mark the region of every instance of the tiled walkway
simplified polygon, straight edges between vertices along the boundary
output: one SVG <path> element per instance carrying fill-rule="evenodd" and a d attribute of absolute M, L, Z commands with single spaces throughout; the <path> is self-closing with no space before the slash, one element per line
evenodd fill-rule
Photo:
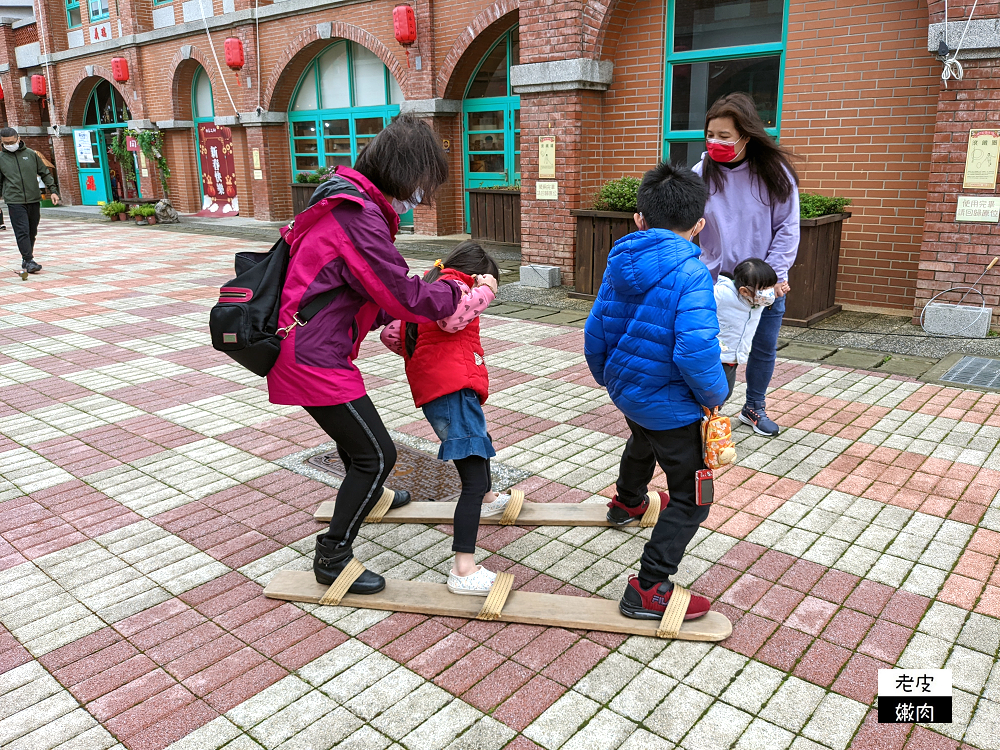
<path fill-rule="evenodd" d="M 863 749 L 1000 748 L 1000 567 L 1000 398 L 850 370 L 780 361 L 770 405 L 785 432 L 768 441 L 738 429 L 740 464 L 721 474 L 715 507 L 678 575 L 734 621 L 734 635 L 718 647 L 585 632 L 282 603 L 262 598 L 261 587 L 278 568 L 310 567 L 315 507 L 335 491 L 275 462 L 326 440 L 301 409 L 270 405 L 262 382 L 210 349 L 205 319 L 237 249 L 260 249 L 252 243 L 124 226 L 45 221 L 36 253 L 46 270 L 26 283 L 4 270 L 0 285 L 0 742 L 4 750 L 53 748 L 372 748 L 653 749 Z M 487 412 L 502 462 L 533 473 L 522 485 L 535 501 L 603 503 L 611 493 L 625 425 L 586 371 L 581 330 L 487 316 L 482 329 L 494 386 Z M 488 566 L 513 572 L 521 589 L 617 598 L 641 553 L 644 534 L 635 530 L 484 527 L 478 542 Z M 877 668 L 897 665 L 954 669 L 955 723 L 923 727 L 876 725 L 873 710 Z M 450 527 L 366 526 L 356 552 L 371 567 L 392 577 L 442 581 L 450 559 Z M 421 438 L 431 433 L 409 398 L 400 361 L 371 340 L 359 364 L 388 427 Z"/>

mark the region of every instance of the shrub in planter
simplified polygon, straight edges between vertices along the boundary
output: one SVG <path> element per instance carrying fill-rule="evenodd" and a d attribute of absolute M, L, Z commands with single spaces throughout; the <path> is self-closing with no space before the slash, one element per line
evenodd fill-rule
<path fill-rule="evenodd" d="M 145 204 L 140 206 L 140 216 L 145 220 L 147 224 L 152 225 L 156 223 L 156 209 L 154 204 Z"/>
<path fill-rule="evenodd" d="M 832 197 L 828 197 L 810 193 L 800 193 L 800 219 L 813 219 L 824 216 L 844 213 L 844 209 L 851 204 L 851 199 Z"/>
<path fill-rule="evenodd" d="M 101 213 L 105 216 L 112 220 L 118 220 L 122 218 L 125 212 L 126 208 L 125 204 L 118 201 L 111 201 L 101 207 Z"/>
<path fill-rule="evenodd" d="M 295 182 L 302 184 L 318 184 L 324 181 L 335 172 L 335 167 L 321 167 L 312 172 L 301 172 L 295 175 Z"/>
<path fill-rule="evenodd" d="M 843 221 L 851 215 L 844 210 L 851 204 L 850 199 L 824 196 L 808 193 L 800 193 L 800 241 L 796 260 L 789 272 L 789 281 L 792 291 L 787 298 L 784 320 L 785 325 L 809 326 L 840 311 L 841 306 L 836 304 L 835 299 Z"/>
<path fill-rule="evenodd" d="M 139 205 L 134 205 L 129 209 L 128 214 L 130 218 L 134 219 L 136 224 L 140 225 L 145 223 L 145 217 L 142 211 L 143 206 Z"/>
<path fill-rule="evenodd" d="M 593 209 L 601 211 L 613 211 L 635 213 L 637 204 L 637 194 L 641 179 L 634 177 L 624 176 L 618 179 L 609 181 L 602 185 L 594 200 Z"/>

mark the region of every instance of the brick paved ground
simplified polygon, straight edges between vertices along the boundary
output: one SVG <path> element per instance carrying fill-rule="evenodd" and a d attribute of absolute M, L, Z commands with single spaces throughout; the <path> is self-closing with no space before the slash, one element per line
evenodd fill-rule
<path fill-rule="evenodd" d="M 276 460 L 326 441 L 302 410 L 268 404 L 264 385 L 207 345 L 205 318 L 236 249 L 260 248 L 249 242 L 112 225 L 46 221 L 36 254 L 47 270 L 25 284 L 6 270 L 0 283 L 0 744 L 8 750 L 50 748 L 452 748 L 791 748 L 1000 749 L 1000 566 L 1000 398 L 870 373 L 780 361 L 770 402 L 784 433 L 772 441 L 738 430 L 740 461 L 719 478 L 718 501 L 677 578 L 710 597 L 734 623 L 734 634 L 718 647 L 587 632 L 280 603 L 262 598 L 261 587 L 278 568 L 310 566 L 314 507 L 334 490 L 279 466 Z M 534 473 L 522 486 L 535 501 L 602 503 L 611 492 L 624 424 L 586 372 L 579 329 L 487 316 L 482 331 L 495 387 L 487 411 L 501 461 Z M 635 530 L 484 527 L 478 542 L 488 566 L 513 572 L 521 589 L 617 598 L 647 536 Z M 912 728 L 874 723 L 875 670 L 892 665 L 954 668 L 955 724 Z M 442 581 L 450 559 L 449 527 L 366 526 L 357 555 L 391 577 Z M 372 341 L 359 362 L 388 427 L 425 438 L 430 431 L 410 401 L 399 361 Z"/>

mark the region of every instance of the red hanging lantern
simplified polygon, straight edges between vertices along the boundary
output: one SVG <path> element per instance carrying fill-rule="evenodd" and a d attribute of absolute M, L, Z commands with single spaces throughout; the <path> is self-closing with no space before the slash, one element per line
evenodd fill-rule
<path fill-rule="evenodd" d="M 46 81 L 44 75 L 31 75 L 31 92 L 36 96 L 42 98 L 46 97 Z"/>
<path fill-rule="evenodd" d="M 417 30 L 415 16 L 413 8 L 408 5 L 398 5 L 393 10 L 393 16 L 394 32 L 397 42 L 405 46 L 413 44 L 416 40 Z"/>
<path fill-rule="evenodd" d="M 0 100 L 1 102 L 4 98 L 4 93 L 2 87 L 2 85 L 0 85 Z"/>
<path fill-rule="evenodd" d="M 129 81 L 129 71 L 127 59 L 122 57 L 116 57 L 112 59 L 112 74 L 115 81 L 122 83 Z"/>
<path fill-rule="evenodd" d="M 230 37 L 225 40 L 224 46 L 225 60 L 228 67 L 235 71 L 241 70 L 245 63 L 245 58 L 243 45 L 241 39 L 234 37 Z"/>

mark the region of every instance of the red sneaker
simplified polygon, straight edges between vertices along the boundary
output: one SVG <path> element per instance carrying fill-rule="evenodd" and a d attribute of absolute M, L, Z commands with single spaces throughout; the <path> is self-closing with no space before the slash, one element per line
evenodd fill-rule
<path fill-rule="evenodd" d="M 642 502 L 637 506 L 633 507 L 626 505 L 619 500 L 616 494 L 611 501 L 606 505 L 609 509 L 607 516 L 607 520 L 611 523 L 618 526 L 625 525 L 642 517 L 645 513 L 649 506 L 649 501 L 648 496 L 644 496 Z M 666 506 L 669 501 L 669 496 L 667 492 L 660 491 L 658 494 L 660 499 L 661 512 Z"/>
<path fill-rule="evenodd" d="M 619 608 L 623 615 L 631 618 L 657 620 L 661 619 L 672 594 L 672 590 L 662 593 L 658 590 L 665 584 L 661 583 L 655 584 L 647 590 L 642 588 L 636 575 L 629 576 L 628 585 L 620 602 Z M 707 598 L 692 594 L 684 620 L 695 619 L 704 615 L 710 610 L 710 602 Z"/>

